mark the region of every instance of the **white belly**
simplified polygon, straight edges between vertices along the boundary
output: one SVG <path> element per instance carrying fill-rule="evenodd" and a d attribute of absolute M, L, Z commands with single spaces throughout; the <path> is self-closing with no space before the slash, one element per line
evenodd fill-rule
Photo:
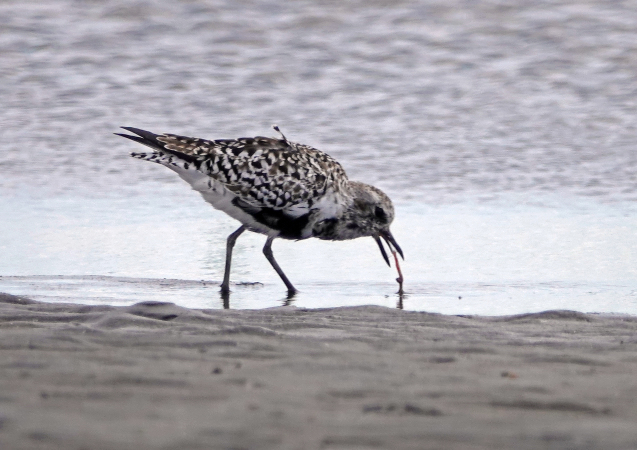
<path fill-rule="evenodd" d="M 277 236 L 279 231 L 270 228 L 256 221 L 252 216 L 233 204 L 232 202 L 237 196 L 224 187 L 223 185 L 210 177 L 196 170 L 191 169 L 187 170 L 173 165 L 165 166 L 174 171 L 196 191 L 200 193 L 206 202 L 210 203 L 214 208 L 224 212 L 248 227 L 252 231 L 272 236 Z"/>

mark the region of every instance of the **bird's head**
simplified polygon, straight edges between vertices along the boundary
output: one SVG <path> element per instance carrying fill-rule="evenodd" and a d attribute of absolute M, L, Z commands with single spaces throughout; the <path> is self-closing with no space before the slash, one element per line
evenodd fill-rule
<path fill-rule="evenodd" d="M 358 182 L 350 182 L 353 198 L 351 205 L 345 217 L 344 227 L 350 235 L 349 239 L 357 237 L 370 236 L 374 238 L 378 245 L 384 260 L 390 265 L 388 256 L 383 246 L 381 238 L 385 241 L 391 252 L 397 251 L 404 260 L 403 253 L 390 231 L 390 226 L 395 216 L 393 204 L 388 196 L 378 188 Z"/>

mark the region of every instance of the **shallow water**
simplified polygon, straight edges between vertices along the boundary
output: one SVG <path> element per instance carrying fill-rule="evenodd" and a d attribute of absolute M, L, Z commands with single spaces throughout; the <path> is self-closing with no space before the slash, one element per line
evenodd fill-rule
<path fill-rule="evenodd" d="M 493 203 L 479 205 L 471 204 L 428 205 L 406 202 L 397 204 L 398 217 L 393 232 L 406 251 L 406 259 L 402 266 L 406 281 L 403 308 L 458 314 L 506 314 L 555 308 L 589 311 L 637 312 L 637 234 L 637 218 L 614 205 L 596 205 L 589 200 L 575 201 L 567 207 Z M 0 277 L 0 291 L 28 295 L 38 300 L 125 304 L 159 299 L 197 308 L 220 307 L 224 304 L 218 293 L 225 256 L 225 238 L 236 226 L 234 221 L 205 204 L 198 195 L 183 185 L 163 189 L 163 196 L 99 199 L 56 198 L 41 200 L 18 198 L 2 201 L 2 210 L 14 212 L 10 222 L 5 222 L 0 273 L 13 275 Z M 396 272 L 385 265 L 372 238 L 337 243 L 314 240 L 295 242 L 276 240 L 274 250 L 280 265 L 301 292 L 293 299 L 296 306 L 325 307 L 374 303 L 393 307 L 398 304 Z M 249 232 L 237 242 L 232 275 L 235 283 L 229 305 L 234 308 L 257 308 L 285 304 L 285 288 L 260 252 L 266 238 Z"/>
<path fill-rule="evenodd" d="M 631 3 L 451 2 L 291 2 L 184 2 L 62 1 L 31 3 L 9 1 L 0 4 L 0 122 L 3 136 L 0 155 L 0 290 L 49 301 L 125 304 L 153 298 L 195 307 L 222 307 L 216 286 L 222 275 L 225 237 L 238 225 L 210 207 L 173 174 L 162 167 L 128 158 L 135 145 L 111 134 L 123 125 L 215 138 L 274 134 L 269 125 L 277 122 L 290 139 L 319 147 L 342 162 L 350 177 L 382 187 L 397 204 L 394 234 L 405 251 L 405 308 L 449 313 L 497 315 L 557 308 L 637 314 L 637 151 L 637 58 L 637 10 Z M 301 292 L 293 301 L 298 306 L 317 307 L 373 303 L 396 306 L 395 270 L 386 268 L 371 238 L 350 242 L 274 242 L 276 258 Z M 284 303 L 284 287 L 261 254 L 264 237 L 246 234 L 238 241 L 232 280 L 251 284 L 234 286 L 230 307 L 259 309 Z"/>

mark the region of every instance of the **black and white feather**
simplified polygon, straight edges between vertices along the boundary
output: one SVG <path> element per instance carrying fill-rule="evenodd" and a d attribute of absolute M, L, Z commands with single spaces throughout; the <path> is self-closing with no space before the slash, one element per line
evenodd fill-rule
<path fill-rule="evenodd" d="M 122 127 L 136 135 L 118 134 L 152 148 L 151 152 L 130 153 L 132 157 L 161 164 L 174 171 L 215 208 L 223 211 L 243 224 L 237 235 L 245 229 L 268 236 L 267 248 L 274 238 L 297 239 L 315 238 L 333 240 L 343 240 L 366 236 L 374 236 L 387 262 L 387 257 L 379 237 L 383 237 L 389 246 L 402 253 L 389 231 L 389 226 L 394 218 L 394 209 L 391 200 L 379 189 L 362 183 L 350 181 L 341 165 L 330 156 L 312 147 L 288 141 L 282 133 L 280 139 L 264 137 L 211 140 L 168 134 L 156 134 L 136 128 Z M 232 246 L 229 238 L 229 248 L 224 290 L 228 289 L 227 282 Z M 291 292 L 295 291 L 289 280 L 286 284 Z M 279 268 L 278 273 L 286 280 Z"/>

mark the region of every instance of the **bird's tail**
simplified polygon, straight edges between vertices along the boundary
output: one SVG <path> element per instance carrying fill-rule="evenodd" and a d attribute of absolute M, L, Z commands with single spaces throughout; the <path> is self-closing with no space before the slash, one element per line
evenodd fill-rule
<path fill-rule="evenodd" d="M 187 170 L 194 164 L 198 168 L 200 163 L 195 156 L 190 155 L 167 148 L 166 144 L 157 138 L 166 135 L 157 134 L 144 130 L 132 127 L 121 127 L 137 135 L 132 135 L 120 133 L 113 133 L 149 147 L 154 151 L 152 152 L 132 152 L 129 156 L 139 159 L 154 162 L 171 168 L 175 167 Z"/>
<path fill-rule="evenodd" d="M 164 143 L 160 142 L 157 138 L 159 135 L 151 132 L 136 128 L 130 127 L 122 127 L 122 128 L 137 135 L 132 135 L 120 133 L 113 133 L 115 134 L 142 144 L 147 146 L 157 151 L 165 151 Z"/>

